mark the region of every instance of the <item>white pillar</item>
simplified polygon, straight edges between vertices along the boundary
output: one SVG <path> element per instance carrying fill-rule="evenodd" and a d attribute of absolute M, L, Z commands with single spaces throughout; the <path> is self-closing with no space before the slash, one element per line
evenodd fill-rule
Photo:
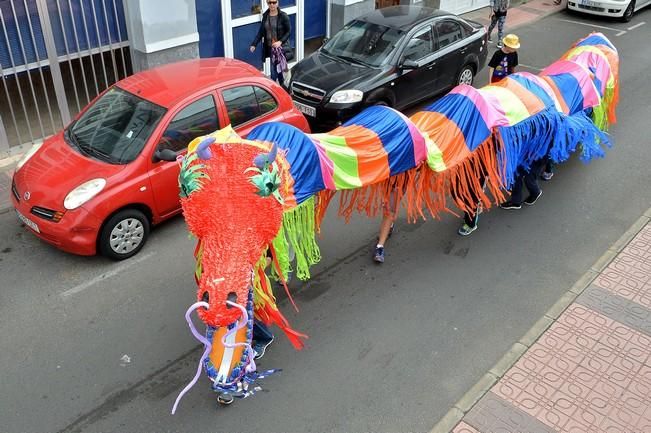
<path fill-rule="evenodd" d="M 199 58 L 199 53 L 198 43 L 199 37 L 197 29 L 195 0 L 124 0 L 125 11 L 132 56 L 134 71 L 146 69 L 163 64 L 191 58 Z"/>

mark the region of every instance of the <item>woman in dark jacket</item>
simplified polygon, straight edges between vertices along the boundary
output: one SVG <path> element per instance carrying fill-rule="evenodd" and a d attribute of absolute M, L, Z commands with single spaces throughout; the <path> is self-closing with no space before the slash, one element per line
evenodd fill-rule
<path fill-rule="evenodd" d="M 274 63 L 273 58 L 271 55 L 272 47 L 277 48 L 289 48 L 288 42 L 290 37 L 291 25 L 288 15 L 280 10 L 277 0 L 267 0 L 268 10 L 264 12 L 257 35 L 252 42 L 249 51 L 254 52 L 258 43 L 263 40 L 263 61 L 268 57 L 272 57 L 271 68 L 271 79 L 278 82 L 282 85 L 284 81 L 283 73 L 277 69 L 278 62 Z"/>

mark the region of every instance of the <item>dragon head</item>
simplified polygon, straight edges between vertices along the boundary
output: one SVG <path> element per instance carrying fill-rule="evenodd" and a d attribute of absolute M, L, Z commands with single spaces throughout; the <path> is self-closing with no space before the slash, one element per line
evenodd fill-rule
<path fill-rule="evenodd" d="M 241 139 L 231 130 L 222 130 L 191 143 L 187 154 L 182 162 L 180 178 L 182 207 L 189 229 L 199 240 L 196 253 L 197 259 L 197 280 L 198 284 L 197 301 L 206 301 L 210 308 L 198 310 L 199 316 L 206 324 L 217 327 L 229 325 L 240 317 L 240 310 L 229 306 L 226 301 L 245 305 L 252 282 L 254 267 L 268 246 L 279 232 L 283 213 L 282 198 L 278 189 L 282 179 L 277 166 L 275 147 L 270 149 L 262 144 Z"/>

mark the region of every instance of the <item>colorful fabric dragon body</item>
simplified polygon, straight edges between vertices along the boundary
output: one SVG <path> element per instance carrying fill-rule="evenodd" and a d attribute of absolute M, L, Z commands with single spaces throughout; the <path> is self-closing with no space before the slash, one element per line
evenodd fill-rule
<path fill-rule="evenodd" d="M 258 389 L 254 382 L 272 371 L 258 373 L 251 344 L 253 319 L 279 326 L 298 350 L 305 336 L 293 330 L 278 309 L 265 268 L 269 251 L 272 257 L 271 276 L 286 287 L 285 276 L 293 270 L 299 279 L 309 279 L 309 267 L 321 259 L 314 235 L 334 194 L 339 190 L 339 213 L 347 218 L 356 210 L 372 216 L 380 212 L 399 212 L 399 203 L 404 207 L 409 221 L 446 211 L 449 197 L 459 210 L 474 212 L 478 199 L 486 208 L 505 199 L 503 192 L 511 187 L 517 170 L 547 155 L 555 162 L 564 162 L 577 150 L 584 161 L 604 155 L 603 146 L 610 145 L 606 130 L 615 120 L 615 110 L 618 100 L 618 53 L 610 41 L 600 33 L 593 33 L 574 44 L 561 58 L 537 75 L 524 72 L 516 73 L 495 84 L 478 89 L 463 84 L 410 118 L 388 107 L 370 107 L 344 125 L 326 134 L 306 134 L 287 124 L 270 123 L 259 126 L 244 140 L 228 128 L 194 140 L 180 163 L 181 202 L 190 232 L 197 237 L 196 260 L 197 302 L 185 313 L 194 334 L 207 346 L 194 379 L 179 397 L 196 381 L 202 368 L 208 375 L 216 392 L 246 398 Z M 196 333 L 188 317 L 195 308 L 207 328 L 205 337 Z M 487 178 L 485 190 L 479 179 Z M 390 210 L 384 203 L 396 203 Z"/>

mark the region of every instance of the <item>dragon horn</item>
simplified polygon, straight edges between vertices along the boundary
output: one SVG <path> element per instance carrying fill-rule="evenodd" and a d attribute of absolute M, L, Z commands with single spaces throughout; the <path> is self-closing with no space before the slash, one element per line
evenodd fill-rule
<path fill-rule="evenodd" d="M 209 146 L 216 141 L 214 137 L 207 137 L 200 142 L 197 146 L 196 152 L 199 158 L 203 160 L 211 159 L 212 155 L 210 151 Z"/>
<path fill-rule="evenodd" d="M 269 153 L 262 153 L 256 156 L 253 162 L 256 167 L 262 170 L 267 164 L 271 164 L 276 158 L 277 152 L 277 147 L 275 143 L 274 143 Z"/>

